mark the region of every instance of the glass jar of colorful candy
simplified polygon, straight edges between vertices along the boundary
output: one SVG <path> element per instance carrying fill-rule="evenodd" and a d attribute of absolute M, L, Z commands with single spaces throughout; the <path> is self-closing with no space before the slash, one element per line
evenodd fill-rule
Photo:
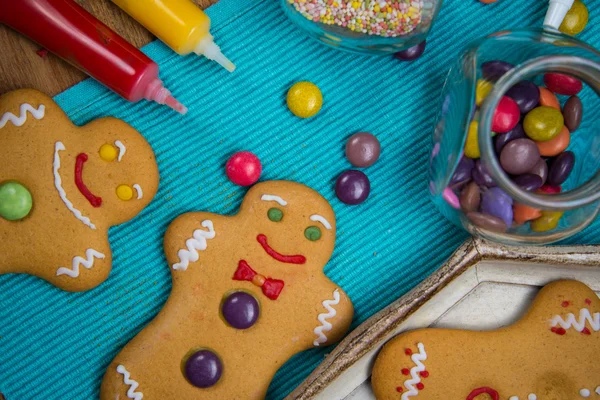
<path fill-rule="evenodd" d="M 402 50 L 418 45 L 424 41 L 442 4 L 442 0 L 279 0 L 287 16 L 297 25 L 312 37 L 332 47 L 357 52 L 383 55 L 396 53 Z"/>
<path fill-rule="evenodd" d="M 435 127 L 430 164 L 430 189 L 434 202 L 445 216 L 474 235 L 509 244 L 543 244 L 558 241 L 579 232 L 593 221 L 600 209 L 600 101 L 600 53 L 583 42 L 555 31 L 526 30 L 500 32 L 484 38 L 468 46 L 450 70 L 443 90 L 440 110 Z"/>

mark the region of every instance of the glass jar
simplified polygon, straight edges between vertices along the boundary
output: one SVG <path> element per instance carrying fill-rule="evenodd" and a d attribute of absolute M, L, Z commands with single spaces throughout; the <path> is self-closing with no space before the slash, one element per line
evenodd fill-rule
<path fill-rule="evenodd" d="M 430 160 L 430 190 L 434 203 L 446 217 L 472 234 L 506 244 L 546 244 L 566 238 L 580 231 L 593 221 L 600 209 L 600 130 L 597 125 L 600 114 L 600 52 L 573 37 L 554 31 L 532 30 L 506 31 L 493 34 L 469 45 L 451 68 L 442 93 L 442 105 L 437 117 L 433 138 L 433 149 Z M 503 98 L 517 83 L 527 80 L 543 88 L 545 73 L 558 73 L 573 76 L 585 84 L 583 90 L 577 94 L 583 105 L 583 117 L 580 127 L 571 134 L 567 149 L 575 156 L 574 168 L 562 186 L 543 186 L 541 190 L 519 185 L 520 180 L 506 172 L 501 141 L 506 148 L 505 136 L 492 132 L 495 114 Z M 493 61 L 505 61 L 515 67 L 495 77 L 485 76 L 482 65 L 486 68 Z M 529 173 L 543 177 L 543 167 L 561 169 L 556 157 L 541 157 L 541 162 Z M 488 210 L 503 202 L 507 213 L 489 218 Z M 557 95 L 559 101 L 563 103 L 570 97 Z M 523 218 L 523 210 L 531 215 L 530 219 Z M 478 151 L 472 152 L 472 146 L 478 146 Z M 526 114 L 519 114 L 522 123 Z M 528 132 L 524 139 L 531 139 Z M 499 193 L 502 198 L 493 199 Z M 513 208 L 506 210 L 506 204 Z"/>
<path fill-rule="evenodd" d="M 286 15 L 298 26 L 310 36 L 332 47 L 349 51 L 379 55 L 389 55 L 414 46 L 424 41 L 442 4 L 442 0 L 399 0 L 392 2 L 387 2 L 375 0 L 279 0 Z"/>

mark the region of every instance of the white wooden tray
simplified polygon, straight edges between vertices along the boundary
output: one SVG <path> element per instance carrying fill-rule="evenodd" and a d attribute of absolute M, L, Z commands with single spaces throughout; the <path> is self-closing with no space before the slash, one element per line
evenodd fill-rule
<path fill-rule="evenodd" d="M 366 321 L 348 335 L 310 376 L 293 392 L 289 395 L 287 399 L 353 400 L 374 399 L 370 383 L 371 370 L 377 353 L 386 342 L 399 333 L 419 328 L 436 327 L 486 330 L 508 325 L 518 320 L 527 309 L 540 288 L 551 281 L 562 279 L 574 279 L 585 283 L 600 295 L 600 246 L 552 247 L 507 247 L 476 239 L 469 239 L 433 274 L 414 289 Z"/>

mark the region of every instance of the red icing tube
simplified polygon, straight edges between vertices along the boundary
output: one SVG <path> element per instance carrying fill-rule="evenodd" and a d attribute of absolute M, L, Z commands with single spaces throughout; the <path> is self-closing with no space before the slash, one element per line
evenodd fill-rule
<path fill-rule="evenodd" d="M 188 110 L 176 100 L 158 77 L 158 65 L 148 57 L 81 7 L 71 0 L 0 0 L 0 21 L 33 40 L 47 49 L 88 74 L 129 101 L 136 102 L 142 99 L 154 101 L 160 104 L 165 104 L 183 114 Z"/>

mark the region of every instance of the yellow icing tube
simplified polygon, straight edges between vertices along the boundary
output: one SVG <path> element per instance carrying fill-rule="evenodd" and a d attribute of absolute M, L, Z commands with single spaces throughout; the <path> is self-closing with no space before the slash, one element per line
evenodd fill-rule
<path fill-rule="evenodd" d="M 199 55 L 203 55 L 209 59 L 216 61 L 230 72 L 234 71 L 235 65 L 223 55 L 218 45 L 214 42 L 213 37 L 210 33 L 210 19 L 202 10 L 189 0 L 111 0 L 117 5 L 180 55 L 186 55 L 193 52 Z"/>

